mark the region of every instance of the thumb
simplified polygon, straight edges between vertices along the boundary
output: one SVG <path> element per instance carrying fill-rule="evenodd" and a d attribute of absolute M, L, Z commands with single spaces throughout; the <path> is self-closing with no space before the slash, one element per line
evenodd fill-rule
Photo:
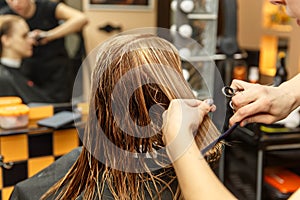
<path fill-rule="evenodd" d="M 196 99 L 183 99 L 183 102 L 187 105 L 192 107 L 196 107 L 200 105 L 201 103 L 201 101 Z"/>

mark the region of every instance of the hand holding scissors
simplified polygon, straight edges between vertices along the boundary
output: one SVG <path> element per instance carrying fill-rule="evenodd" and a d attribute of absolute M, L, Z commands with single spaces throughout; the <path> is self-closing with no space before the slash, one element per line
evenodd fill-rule
<path fill-rule="evenodd" d="M 224 86 L 222 89 L 222 93 L 227 97 L 231 98 L 236 95 L 237 92 L 241 92 L 240 91 L 233 88 L 229 86 Z M 234 108 L 231 100 L 230 100 L 229 105 L 234 111 Z"/>
<path fill-rule="evenodd" d="M 232 80 L 231 87 L 243 92 L 239 94 L 243 95 L 235 95 L 232 99 L 232 105 L 234 105 L 234 114 L 229 121 L 231 125 L 235 124 L 236 122 L 240 122 L 240 125 L 243 126 L 249 123 L 253 123 L 253 122 L 269 124 L 273 123 L 287 116 L 290 112 L 296 108 L 299 104 L 297 99 L 299 99 L 296 95 L 298 91 L 297 86 L 300 84 L 297 84 L 300 79 L 300 74 L 294 78 L 290 81 L 282 84 L 278 87 L 268 86 L 269 85 L 254 84 L 250 83 L 240 80 Z"/>

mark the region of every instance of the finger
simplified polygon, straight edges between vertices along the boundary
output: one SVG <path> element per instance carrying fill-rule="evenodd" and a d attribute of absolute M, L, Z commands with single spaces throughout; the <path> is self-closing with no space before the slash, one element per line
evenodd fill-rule
<path fill-rule="evenodd" d="M 203 101 L 208 104 L 210 106 L 212 106 L 214 102 L 213 99 L 207 99 Z"/>
<path fill-rule="evenodd" d="M 35 37 L 39 35 L 40 31 L 41 30 L 36 29 L 32 31 L 31 30 L 32 34 L 34 34 Z"/>
<path fill-rule="evenodd" d="M 210 107 L 209 113 L 210 112 L 214 112 L 216 110 L 216 106 L 212 103 L 214 103 L 213 99 L 207 99 L 203 101 L 208 104 Z"/>
<path fill-rule="evenodd" d="M 260 97 L 258 93 L 254 92 L 251 90 L 245 90 L 241 92 L 237 92 L 235 96 L 232 97 L 232 103 L 235 109 L 237 110 L 253 102 L 257 101 Z"/>
<path fill-rule="evenodd" d="M 262 103 L 262 100 L 258 100 L 254 102 L 253 102 L 242 107 L 238 109 L 237 109 L 233 116 L 230 119 L 230 123 L 231 125 L 237 122 L 240 122 L 246 118 L 253 116 L 259 113 L 266 113 L 269 109 L 269 108 L 266 104 Z"/>
<path fill-rule="evenodd" d="M 244 90 L 251 85 L 250 83 L 240 80 L 234 79 L 231 84 L 230 87 L 237 90 Z"/>
<path fill-rule="evenodd" d="M 199 108 L 202 115 L 206 115 L 207 114 L 211 111 L 212 108 L 213 107 L 204 102 L 203 102 L 197 107 Z"/>
<path fill-rule="evenodd" d="M 192 107 L 196 107 L 200 105 L 202 102 L 202 101 L 195 99 L 182 99 L 183 102 L 187 105 Z"/>
<path fill-rule="evenodd" d="M 33 44 L 34 46 L 38 46 L 40 44 L 35 40 L 34 39 Z"/>
<path fill-rule="evenodd" d="M 40 45 L 44 45 L 48 43 L 48 41 L 45 37 L 43 40 L 42 38 L 39 42 Z"/>
<path fill-rule="evenodd" d="M 211 112 L 215 112 L 217 108 L 216 107 L 215 105 L 212 105 L 210 111 Z"/>
<path fill-rule="evenodd" d="M 276 118 L 273 116 L 269 114 L 261 113 L 263 114 L 260 114 L 254 115 L 244 119 L 244 120 L 241 121 L 240 126 L 244 126 L 250 123 L 259 123 L 270 124 L 276 121 Z"/>

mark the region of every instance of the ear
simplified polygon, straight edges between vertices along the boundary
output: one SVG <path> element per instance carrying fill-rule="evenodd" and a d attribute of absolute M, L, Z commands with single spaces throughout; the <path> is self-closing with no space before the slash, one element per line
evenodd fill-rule
<path fill-rule="evenodd" d="M 1 42 L 3 47 L 6 47 L 10 45 L 10 38 L 6 35 L 2 35 L 1 38 Z"/>

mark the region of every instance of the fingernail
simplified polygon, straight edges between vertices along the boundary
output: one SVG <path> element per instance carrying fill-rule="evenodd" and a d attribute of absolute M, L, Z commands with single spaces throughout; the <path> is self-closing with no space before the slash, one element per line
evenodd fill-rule
<path fill-rule="evenodd" d="M 207 99 L 203 101 L 208 104 L 210 106 L 212 106 L 214 102 L 213 99 Z"/>
<path fill-rule="evenodd" d="M 241 125 L 243 127 L 247 125 L 248 123 L 248 121 L 246 120 L 242 122 Z"/>

